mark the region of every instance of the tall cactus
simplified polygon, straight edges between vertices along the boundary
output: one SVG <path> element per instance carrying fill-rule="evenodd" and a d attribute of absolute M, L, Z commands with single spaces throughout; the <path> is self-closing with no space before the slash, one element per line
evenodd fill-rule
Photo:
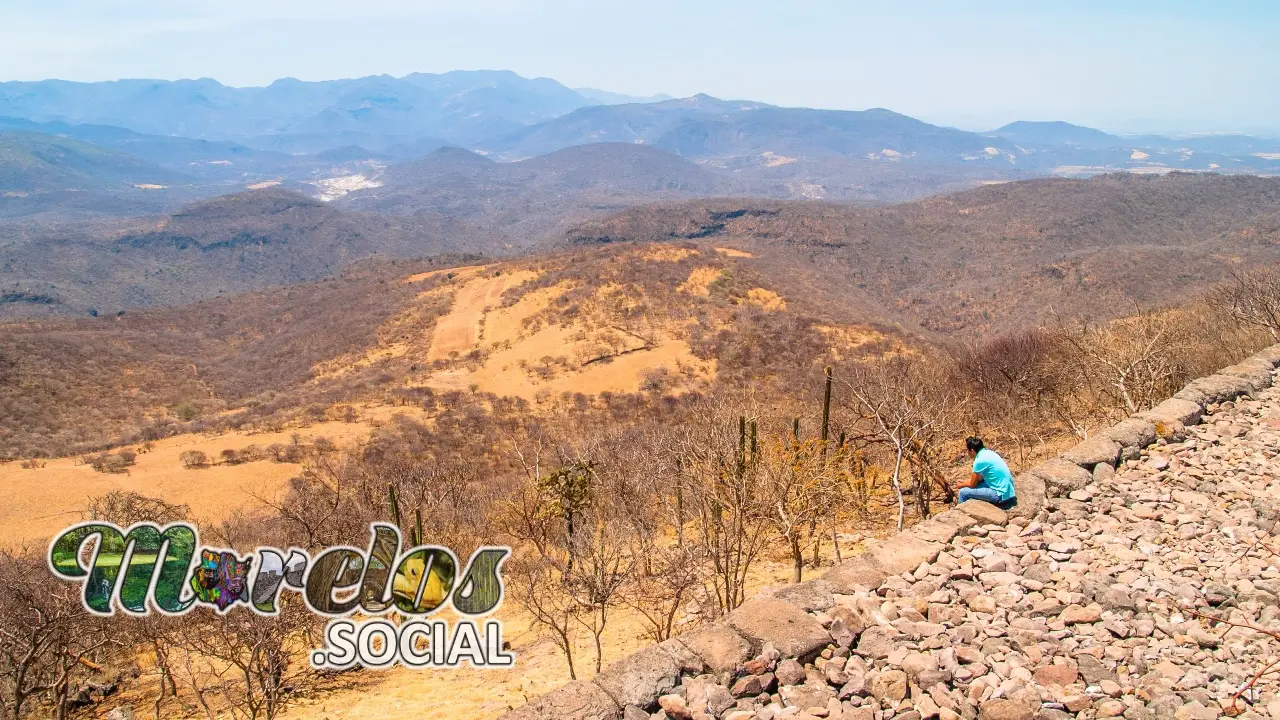
<path fill-rule="evenodd" d="M 830 408 L 833 378 L 831 365 L 824 368 L 825 378 L 825 386 L 822 410 L 822 418 L 820 439 L 824 448 L 828 439 L 829 433 Z"/>
<path fill-rule="evenodd" d="M 398 530 L 401 526 L 401 516 L 396 494 L 395 489 L 393 485 L 388 485 L 388 499 L 391 518 Z"/>

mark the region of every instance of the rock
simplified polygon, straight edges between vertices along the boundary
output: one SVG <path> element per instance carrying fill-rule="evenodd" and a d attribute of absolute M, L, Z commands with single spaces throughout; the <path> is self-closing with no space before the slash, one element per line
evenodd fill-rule
<path fill-rule="evenodd" d="M 623 709 L 622 720 L 650 720 L 650 714 L 641 708 L 632 705 L 628 705 Z"/>
<path fill-rule="evenodd" d="M 1079 673 L 1089 685 L 1096 685 L 1104 680 L 1117 681 L 1116 672 L 1107 668 L 1103 663 L 1091 654 L 1080 654 L 1075 657 Z"/>
<path fill-rule="evenodd" d="M 849 648 L 857 637 L 857 633 L 851 629 L 841 617 L 836 617 L 828 628 L 828 632 L 836 646 L 842 648 Z"/>
<path fill-rule="evenodd" d="M 786 601 L 807 612 L 820 611 L 826 611 L 834 607 L 833 587 L 832 583 L 820 578 L 786 586 L 774 592 L 774 597 Z"/>
<path fill-rule="evenodd" d="M 722 685 L 716 684 L 709 686 L 706 690 L 706 702 L 708 710 L 716 715 L 720 715 L 726 710 L 734 705 L 736 700 L 727 688 Z"/>
<path fill-rule="evenodd" d="M 1192 701 L 1181 706 L 1175 713 L 1175 720 L 1217 720 L 1220 714 L 1217 709 L 1206 707 L 1197 701 Z"/>
<path fill-rule="evenodd" d="M 728 616 L 727 623 L 745 637 L 757 643 L 771 643 L 783 656 L 807 659 L 815 655 L 830 642 L 831 638 L 820 622 L 799 608 L 789 603 L 775 598 L 759 597 L 746 602 Z"/>
<path fill-rule="evenodd" d="M 570 682 L 538 698 L 526 705 L 503 715 L 501 720 L 543 720 L 551 718 L 574 718 L 578 720 L 615 720 L 621 710 L 607 693 L 593 682 L 579 680 Z M 678 720 L 691 720 L 691 716 L 687 715 Z"/>
<path fill-rule="evenodd" d="M 880 701 L 889 700 L 896 702 L 903 700 L 906 696 L 907 688 L 907 673 L 897 670 L 887 670 L 881 672 L 872 678 L 869 684 L 869 689 L 871 696 Z"/>
<path fill-rule="evenodd" d="M 1175 393 L 1174 398 L 1194 402 L 1202 406 L 1234 399 L 1240 395 L 1250 394 L 1255 389 L 1251 383 L 1243 378 L 1229 375 L 1215 375 L 1194 380 L 1177 393 Z"/>
<path fill-rule="evenodd" d="M 1061 664 L 1044 665 L 1036 668 L 1033 674 L 1035 682 L 1043 686 L 1066 686 L 1075 682 L 1078 676 L 1077 665 L 1073 662 L 1068 661 Z"/>
<path fill-rule="evenodd" d="M 667 715 L 675 720 L 693 720 L 693 714 L 682 696 L 674 694 L 669 694 L 660 696 L 657 701 L 659 706 Z"/>
<path fill-rule="evenodd" d="M 1034 708 L 1027 703 L 1006 699 L 993 699 L 982 703 L 979 709 L 979 720 L 1034 720 L 1038 707 Z"/>
<path fill-rule="evenodd" d="M 827 706 L 828 702 L 836 697 L 834 690 L 825 684 L 806 684 L 802 685 L 780 686 L 778 693 L 786 706 L 804 709 Z"/>
<path fill-rule="evenodd" d="M 1047 494 L 1057 496 L 1066 494 L 1074 490 L 1083 489 L 1092 479 L 1090 472 L 1084 469 L 1078 464 L 1059 458 L 1055 458 L 1032 467 L 1027 472 L 1038 476 L 1044 480 Z"/>
<path fill-rule="evenodd" d="M 1168 424 L 1175 423 L 1179 425 L 1193 425 L 1199 422 L 1202 416 L 1203 410 L 1201 405 L 1192 401 L 1174 398 L 1170 398 L 1158 404 L 1150 410 L 1138 415 L 1155 423 L 1158 436 L 1164 437 L 1160 432 L 1162 423 Z"/>
<path fill-rule="evenodd" d="M 1115 468 L 1108 464 L 1103 463 L 1095 466 L 1092 472 L 1092 481 L 1096 484 L 1107 483 L 1114 479 L 1116 475 Z"/>
<path fill-rule="evenodd" d="M 977 613 L 994 614 L 997 608 L 996 601 L 992 596 L 984 594 L 979 594 L 970 598 L 968 602 L 968 606 L 973 612 Z"/>
<path fill-rule="evenodd" d="M 773 683 L 774 675 L 748 675 L 738 679 L 730 689 L 730 693 L 735 697 L 753 697 L 765 692 L 770 691 Z"/>
<path fill-rule="evenodd" d="M 702 660 L 705 668 L 724 679 L 736 673 L 751 656 L 751 647 L 749 642 L 731 629 L 721 625 L 706 627 L 674 639 Z"/>
<path fill-rule="evenodd" d="M 1066 608 L 1059 617 L 1062 622 L 1069 624 L 1094 623 L 1100 619 L 1103 610 L 1101 606 L 1096 604 L 1092 604 L 1086 607 L 1076 605 L 1071 605 Z"/>
<path fill-rule="evenodd" d="M 1101 702 L 1096 707 L 1096 717 L 1104 718 L 1115 717 L 1123 715 L 1128 707 L 1121 701 L 1112 699 Z"/>
<path fill-rule="evenodd" d="M 1101 435 L 1096 435 L 1070 448 L 1060 456 L 1064 460 L 1079 465 L 1088 470 L 1100 463 L 1115 465 L 1119 460 L 1121 447 L 1117 442 Z"/>
<path fill-rule="evenodd" d="M 1155 442 L 1157 435 L 1155 425 L 1152 421 L 1139 417 L 1132 417 L 1121 421 L 1104 430 L 1101 434 L 1106 437 L 1119 443 L 1122 448 L 1122 456 L 1128 459 L 1137 458 L 1140 450 Z"/>
<path fill-rule="evenodd" d="M 804 682 L 806 678 L 806 673 L 804 667 L 794 659 L 789 658 L 780 662 L 775 672 L 775 676 L 780 685 L 796 685 Z"/>
<path fill-rule="evenodd" d="M 1234 365 L 1221 369 L 1218 374 L 1239 377 L 1249 382 L 1254 390 L 1271 386 L 1271 375 L 1274 368 L 1269 362 L 1259 359 L 1251 358 Z"/>
<path fill-rule="evenodd" d="M 659 695 L 669 692 L 678 684 L 682 669 L 701 670 L 702 663 L 682 645 L 675 644 L 666 646 L 660 645 L 650 646 L 610 664 L 594 681 L 620 704 L 645 707 L 653 704 Z M 667 650 L 671 647 L 677 648 L 689 657 L 674 657 Z M 697 667 L 690 667 L 695 662 Z"/>
<path fill-rule="evenodd" d="M 135 716 L 132 707 L 125 705 L 123 705 L 113 709 L 105 715 L 106 720 L 134 720 Z"/>
<path fill-rule="evenodd" d="M 889 630 L 881 626 L 874 626 L 865 630 L 861 635 L 858 642 L 857 650 L 874 659 L 879 659 L 887 657 L 893 646 Z"/>
<path fill-rule="evenodd" d="M 921 652 L 911 652 L 904 659 L 901 664 L 902 669 L 907 675 L 909 679 L 915 679 L 922 673 L 937 670 L 938 666 L 936 658 L 932 654 Z"/>
<path fill-rule="evenodd" d="M 1023 473 L 1014 477 L 1015 493 L 1017 504 L 1007 512 L 1008 518 L 1019 519 L 1028 519 L 1032 518 L 1044 507 L 1048 493 L 1044 480 L 1038 475 L 1027 473 Z"/>
<path fill-rule="evenodd" d="M 979 524 L 988 525 L 1003 525 L 1007 523 L 1007 513 L 991 504 L 979 501 L 970 500 L 957 505 L 954 509 L 973 517 Z"/>

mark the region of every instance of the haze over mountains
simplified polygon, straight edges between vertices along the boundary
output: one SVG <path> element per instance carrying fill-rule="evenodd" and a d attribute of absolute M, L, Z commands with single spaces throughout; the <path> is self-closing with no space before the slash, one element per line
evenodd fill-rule
<path fill-rule="evenodd" d="M 844 111 L 778 107 L 747 100 L 721 100 L 704 95 L 683 99 L 635 98 L 589 89 L 574 90 L 548 78 L 527 79 L 506 71 L 458 71 L 316 82 L 283 79 L 261 88 L 232 88 L 209 79 L 176 81 L 126 80 L 104 83 L 50 81 L 0 83 L 0 133 L 14 130 L 62 136 L 132 155 L 183 175 L 184 183 L 210 195 L 226 184 L 268 181 L 315 182 L 344 174 L 369 173 L 371 167 L 410 161 L 446 145 L 468 148 L 498 160 L 521 160 L 573 146 L 601 142 L 644 143 L 716 169 L 746 174 L 758 193 L 778 197 L 819 197 L 866 202 L 897 201 L 977 182 L 1051 174 L 1082 175 L 1120 169 L 1156 172 L 1179 170 L 1268 173 L 1280 166 L 1280 140 L 1242 136 L 1214 136 L 1185 139 L 1116 136 L 1063 123 L 1016 122 L 984 134 L 934 126 L 888 110 Z M 897 182 L 897 165 L 909 165 L 912 173 L 934 176 L 922 185 Z M 18 186 L 2 186 L 0 192 L 25 191 Z"/>
<path fill-rule="evenodd" d="M 423 257 L 442 253 L 519 254 L 561 245 L 586 223 L 630 223 L 618 212 L 659 204 L 679 219 L 691 206 L 669 204 L 722 197 L 885 205 L 997 183 L 1053 176 L 1084 177 L 1118 170 L 1150 175 L 1182 171 L 1268 175 L 1280 168 L 1280 140 L 1233 135 L 1172 139 L 1155 136 L 1122 137 L 1062 122 L 1017 121 L 983 134 L 936 126 L 888 110 L 842 111 L 786 107 L 703 96 L 635 98 L 492 70 L 311 82 L 283 79 L 261 88 L 230 88 L 212 80 L 0 83 L 0 312 L 8 316 L 74 314 L 165 304 L 322 278 L 363 259 Z M 1165 224 L 1189 221 L 1190 200 L 1164 200 L 1171 212 L 1141 216 L 1149 194 L 1173 186 L 1210 193 L 1212 214 L 1221 211 L 1220 183 L 1194 185 L 1049 185 L 1050 191 L 1007 190 L 1000 214 L 1016 227 L 1042 222 L 1037 214 L 1012 208 L 1017 201 L 1052 207 L 1104 200 L 1124 187 L 1137 207 L 1112 207 L 1105 222 Z M 773 206 L 733 201 L 732 206 L 782 208 L 822 235 L 833 216 L 877 223 L 930 205 L 908 204 L 882 214 L 811 204 Z M 958 243 L 975 231 L 948 225 L 939 237 Z M 1247 210 L 1273 218 L 1269 199 Z M 633 237 L 617 225 L 602 236 Z M 1044 265 L 1050 258 L 1034 253 L 1025 260 Z M 664 238 L 646 230 L 636 238 Z M 1063 222 L 1084 222 L 1069 212 Z"/>

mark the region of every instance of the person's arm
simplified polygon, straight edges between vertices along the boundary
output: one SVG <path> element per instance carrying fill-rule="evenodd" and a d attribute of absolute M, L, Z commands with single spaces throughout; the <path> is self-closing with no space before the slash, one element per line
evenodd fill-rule
<path fill-rule="evenodd" d="M 954 489 L 972 488 L 977 487 L 981 480 L 981 476 L 975 472 L 971 472 L 970 476 L 957 482 Z"/>

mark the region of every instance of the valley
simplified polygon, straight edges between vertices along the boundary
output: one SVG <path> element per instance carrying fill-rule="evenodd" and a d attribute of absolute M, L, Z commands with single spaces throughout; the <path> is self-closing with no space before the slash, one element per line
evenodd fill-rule
<path fill-rule="evenodd" d="M 1079 443 L 1105 444 L 1114 423 L 1150 410 L 1193 380 L 1250 357 L 1280 338 L 1280 139 L 1250 135 L 1119 135 L 1066 122 L 1014 121 L 986 131 L 956 129 L 882 108 L 831 110 L 709 96 L 624 95 L 501 71 L 477 70 L 232 86 L 211 79 L 0 82 L 0 482 L 11 491 L 0 511 L 0 586 L 0 627 L 56 618 L 45 645 L 0 633 L 0 717 L 362 720 L 409 717 L 497 718 L 575 679 L 568 692 L 605 687 L 615 662 L 653 644 L 713 632 L 760 593 L 809 592 L 816 576 L 854 572 L 904 527 L 937 528 L 971 469 L 964 439 L 979 434 L 1007 460 L 1019 483 Z M 93 616 L 47 572 L 42 552 L 59 528 L 85 521 L 196 523 L 205 543 L 242 553 L 258 547 L 319 549 L 367 542 L 370 523 L 388 523 L 466 556 L 481 545 L 509 546 L 500 618 L 518 669 L 316 672 L 306 662 L 324 623 L 292 602 L 271 618 L 244 610 L 124 619 Z M 892 701 L 852 690 L 853 704 L 785 711 L 846 720 L 951 720 L 921 688 Z M 886 628 L 933 621 L 943 610 L 899 596 L 942 562 L 885 582 Z M 844 687 L 828 673 L 791 679 L 786 699 L 760 690 L 732 700 L 759 720 L 801 688 Z M 1149 440 L 1203 458 L 1207 433 L 1162 421 Z M 993 662 L 971 705 L 993 702 L 993 689 L 1029 670 Z M 1076 717 L 1093 720 L 1121 713 L 1109 685 Z M 963 720 L 1068 720 L 1047 704 L 1025 718 L 972 710 Z M 616 718 L 619 694 L 599 714 L 584 705 L 535 717 Z M 988 544 L 1009 541 L 1002 522 L 965 528 Z M 1103 484 L 1126 491 L 1139 472 L 1132 462 Z M 1083 602 L 1076 579 L 1053 576 L 1066 601 Z M 1036 507 L 1038 533 L 1063 533 L 1047 510 Z M 1207 418 L 1235 413 L 1228 404 L 1196 399 Z M 3 660 L 30 650 L 31 668 Z M 983 652 L 1009 640 L 1001 625 Z"/>

